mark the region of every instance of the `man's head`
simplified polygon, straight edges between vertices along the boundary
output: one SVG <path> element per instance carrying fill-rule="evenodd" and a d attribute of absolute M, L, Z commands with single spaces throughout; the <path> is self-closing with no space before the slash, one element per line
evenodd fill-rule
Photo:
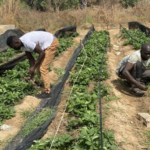
<path fill-rule="evenodd" d="M 148 60 L 150 57 L 150 44 L 148 43 L 144 43 L 146 44 L 142 44 L 141 52 L 141 56 L 143 60 Z"/>
<path fill-rule="evenodd" d="M 22 48 L 22 43 L 20 39 L 15 36 L 10 36 L 8 37 L 6 42 L 8 46 L 16 50 L 20 50 L 21 46 Z"/>

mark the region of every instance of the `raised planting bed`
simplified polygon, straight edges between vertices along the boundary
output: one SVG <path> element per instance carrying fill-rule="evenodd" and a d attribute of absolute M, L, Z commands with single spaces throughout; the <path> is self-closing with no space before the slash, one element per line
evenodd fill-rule
<path fill-rule="evenodd" d="M 120 37 L 121 37 L 127 40 L 124 42 L 124 46 L 127 45 L 132 45 L 133 47 L 133 49 L 141 49 L 141 44 L 146 43 L 150 43 L 150 37 L 147 37 L 145 33 L 137 29 L 133 30 L 128 30 L 124 28 L 120 31 L 122 31 L 122 33 Z"/>
<path fill-rule="evenodd" d="M 142 24 L 136 21 L 130 21 L 132 22 L 128 22 L 128 27 L 130 30 L 139 29 L 140 31 L 145 33 L 147 35 L 145 36 L 150 36 L 150 28 L 149 28 Z"/>

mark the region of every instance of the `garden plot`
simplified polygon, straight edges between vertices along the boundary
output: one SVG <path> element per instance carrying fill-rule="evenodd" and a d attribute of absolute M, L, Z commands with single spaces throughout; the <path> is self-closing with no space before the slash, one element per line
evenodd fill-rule
<path fill-rule="evenodd" d="M 100 138 L 99 131 L 100 133 L 99 124 L 99 118 L 97 104 L 98 106 L 98 81 L 99 69 L 102 62 L 102 56 L 105 50 L 105 48 L 108 38 L 108 31 L 102 31 L 98 32 L 96 31 L 91 34 L 90 38 L 86 41 L 84 47 L 80 53 L 76 62 L 73 69 L 69 79 L 66 84 L 64 93 L 62 97 L 61 104 L 58 106 L 59 110 L 56 120 L 51 124 L 47 133 L 43 138 L 45 140 L 35 141 L 36 144 L 31 147 L 30 150 L 35 150 L 54 149 L 52 150 L 61 149 L 61 150 L 70 149 L 74 150 L 81 149 L 91 149 L 95 150 L 100 149 Z M 104 145 L 105 149 L 117 150 L 117 147 L 114 142 L 114 136 L 112 131 L 103 131 Z M 103 70 L 101 76 L 101 80 L 106 80 L 109 76 L 107 72 L 106 57 L 104 57 L 104 63 Z M 105 86 L 106 85 L 101 84 L 102 96 L 108 95 L 109 91 L 109 87 Z M 61 124 L 59 123 L 62 118 L 63 115 L 64 117 Z M 57 133 L 55 139 L 54 138 L 55 133 Z M 58 129 L 59 125 L 61 126 L 58 131 Z M 82 67 L 82 71 L 80 70 Z M 50 137 L 46 139 L 46 137 Z"/>
<path fill-rule="evenodd" d="M 1 121 L 5 119 L 9 119 L 11 117 L 13 117 L 12 120 L 11 119 L 6 121 L 11 127 L 12 124 L 12 129 L 9 131 L 0 131 L 1 139 L 0 139 L 3 144 L 7 145 L 8 143 L 8 137 L 9 139 L 11 134 L 11 139 L 20 129 L 20 128 L 23 124 L 23 119 L 21 119 L 21 112 L 25 115 L 26 115 L 28 111 L 33 112 L 34 108 L 38 105 L 40 101 L 35 98 L 31 96 L 25 97 L 21 103 L 16 105 L 16 102 L 20 101 L 25 95 L 26 93 L 27 95 L 29 94 L 24 92 L 21 86 L 19 91 L 23 91 L 23 93 L 15 92 L 13 93 L 17 93 L 20 96 L 15 97 L 15 94 L 13 98 L 13 96 L 5 95 L 1 97 L 5 99 L 5 101 L 4 99 L 5 104 L 1 105 L 1 111 L 4 111 L 0 114 L 7 114 L 7 117 L 6 115 L 1 116 Z M 69 37 L 66 39 L 63 38 L 59 39 L 60 45 L 57 53 L 50 69 L 51 70 L 50 75 L 51 79 L 51 83 L 54 83 L 62 74 L 59 72 L 64 72 L 64 68 L 69 60 L 74 50 L 74 46 L 75 46 L 73 43 L 73 38 L 69 38 Z M 28 60 L 23 61 L 25 62 L 20 62 L 14 69 L 6 71 L 2 77 L 1 78 L 7 77 L 7 78 L 11 79 L 11 82 L 7 82 L 7 88 L 10 86 L 10 83 L 13 87 L 12 82 L 15 79 L 17 79 L 17 81 L 21 80 L 21 82 L 29 88 L 30 86 L 33 88 L 32 92 L 34 91 L 36 94 L 40 87 L 35 84 L 36 83 L 27 82 L 27 83 L 23 81 L 23 78 L 27 75 L 26 72 L 27 68 L 29 67 L 28 64 Z M 16 112 L 17 112 L 15 117 L 12 116 L 14 116 L 14 110 L 12 107 L 13 104 L 15 104 Z M 58 66 L 55 65 L 55 61 L 56 61 L 58 65 L 58 62 L 60 58 L 59 66 L 61 68 L 57 68 Z M 28 107 L 25 107 L 23 106 L 26 101 L 28 101 Z M 17 127 L 15 126 L 14 122 L 17 122 L 18 118 L 20 118 L 19 120 L 19 123 L 16 123 Z M 5 88 L 6 90 L 8 89 L 5 87 L 4 87 L 6 84 L 3 84 L 2 90 Z M 4 79 L 0 81 L 2 81 L 4 82 L 8 80 Z M 4 105 L 6 107 L 8 107 L 8 109 L 4 109 Z M 68 48 L 66 47 L 70 47 L 67 51 L 64 51 Z M 21 69 L 21 73 L 17 71 L 20 69 Z M 7 101 L 10 96 L 10 101 L 7 102 Z M 62 52 L 61 56 L 58 55 Z M 20 108 L 24 110 L 20 111 Z M 74 45 L 73 47 L 71 48 L 72 45 Z M 13 82 L 16 83 L 16 80 Z M 18 86 L 18 84 L 15 85 Z M 30 106 L 34 105 L 33 106 L 33 107 Z M 6 142 L 6 143 L 4 142 L 5 140 Z M 32 104 L 34 103 L 35 105 Z"/>

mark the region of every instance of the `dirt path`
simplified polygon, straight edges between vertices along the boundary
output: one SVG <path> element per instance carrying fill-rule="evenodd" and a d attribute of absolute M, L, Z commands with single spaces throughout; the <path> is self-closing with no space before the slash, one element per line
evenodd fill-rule
<path fill-rule="evenodd" d="M 115 70 L 120 60 L 125 56 L 135 51 L 133 49 L 132 51 L 130 46 L 121 47 L 122 42 L 117 39 L 117 37 L 119 34 L 119 29 L 111 29 L 113 30 L 109 30 L 110 34 L 111 42 L 113 45 L 117 45 L 120 46 L 118 51 L 114 50 L 113 48 L 111 52 L 108 52 L 108 66 L 110 73 L 111 74 L 110 79 L 107 80 L 106 83 L 111 86 L 114 94 L 118 99 L 116 101 L 112 101 L 108 103 L 110 106 L 111 111 L 105 120 L 104 125 L 106 129 L 112 129 L 114 132 L 116 141 L 121 144 L 120 145 L 120 150 L 144 150 L 144 146 L 140 144 L 146 142 L 146 138 L 143 134 L 146 129 L 146 128 L 137 118 L 137 113 L 140 112 L 148 112 L 149 110 L 149 104 L 148 99 L 150 99 L 146 96 L 142 98 L 134 97 L 129 94 L 129 88 L 126 87 L 118 78 L 116 74 L 115 75 Z"/>

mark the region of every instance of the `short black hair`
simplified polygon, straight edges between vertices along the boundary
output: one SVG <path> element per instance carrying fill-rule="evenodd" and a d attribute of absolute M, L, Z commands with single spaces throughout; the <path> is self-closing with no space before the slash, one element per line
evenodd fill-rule
<path fill-rule="evenodd" d="M 9 47 L 13 42 L 16 37 L 17 36 L 10 36 L 8 37 L 6 42 Z"/>

